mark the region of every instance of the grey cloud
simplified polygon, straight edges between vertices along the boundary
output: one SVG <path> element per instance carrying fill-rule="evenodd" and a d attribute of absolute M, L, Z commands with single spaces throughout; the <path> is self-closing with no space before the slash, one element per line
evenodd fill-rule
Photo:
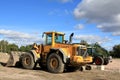
<path fill-rule="evenodd" d="M 112 33 L 116 32 L 119 32 L 120 30 L 120 24 L 114 23 L 109 23 L 107 24 L 102 24 L 97 26 L 97 28 L 101 29 L 103 32 L 114 32 Z"/>
<path fill-rule="evenodd" d="M 38 36 L 26 33 L 16 31 L 10 30 L 0 29 L 0 35 L 4 37 L 2 38 L 4 38 L 10 41 L 11 42 L 13 42 L 19 44 L 27 44 L 36 43 L 34 42 L 38 43 L 42 43 L 43 41 L 43 39 Z"/>
<path fill-rule="evenodd" d="M 26 33 L 19 32 L 10 30 L 0 29 L 0 35 L 2 35 L 9 38 L 19 38 L 17 39 L 21 38 L 28 39 L 33 38 L 33 37 Z"/>
<path fill-rule="evenodd" d="M 120 30 L 120 24 L 117 23 L 120 23 L 120 10 L 119 3 L 120 5 L 120 0 L 115 1 L 113 0 L 82 0 L 74 10 L 74 12 L 73 12 L 76 19 L 85 19 L 87 23 L 94 23 L 98 25 L 99 26 L 104 26 L 98 29 L 100 29 L 104 32 L 111 32 L 112 34 L 117 32 L 117 34 Z"/>
<path fill-rule="evenodd" d="M 111 41 L 111 39 L 107 37 L 102 37 L 95 35 L 77 35 L 73 38 L 76 40 L 84 40 L 88 42 L 89 43 L 93 43 L 98 42 L 100 44 L 110 41 Z"/>

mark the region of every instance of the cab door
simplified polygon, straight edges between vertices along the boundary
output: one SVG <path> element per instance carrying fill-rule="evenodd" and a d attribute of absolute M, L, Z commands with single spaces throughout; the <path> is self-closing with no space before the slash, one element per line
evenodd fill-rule
<path fill-rule="evenodd" d="M 53 43 L 52 38 L 53 34 L 51 33 L 47 34 L 46 35 L 46 39 L 44 47 L 44 53 L 48 53 L 50 51 L 50 47 L 51 48 Z"/>

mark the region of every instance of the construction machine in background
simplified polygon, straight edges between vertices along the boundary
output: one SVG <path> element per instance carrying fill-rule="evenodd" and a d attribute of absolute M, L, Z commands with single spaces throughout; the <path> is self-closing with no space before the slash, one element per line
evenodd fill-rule
<path fill-rule="evenodd" d="M 39 45 L 35 44 L 33 45 L 33 49 L 28 52 L 24 53 L 25 54 L 20 55 L 20 59 L 19 60 L 23 67 L 23 68 L 28 69 L 34 69 L 36 66 L 36 64 L 39 64 L 41 68 L 47 68 L 49 72 L 56 73 L 61 73 L 65 71 L 63 70 L 68 70 L 68 69 L 72 70 L 81 69 L 82 71 L 82 66 L 85 66 L 87 70 L 88 68 L 90 71 L 91 67 L 88 65 L 87 64 L 92 62 L 92 57 L 87 54 L 87 48 L 86 46 L 74 43 L 72 43 L 72 38 L 74 34 L 74 33 L 71 34 L 69 38 L 69 43 L 68 41 L 64 39 L 65 35 L 64 33 L 60 32 L 45 32 L 44 31 L 43 36 L 45 40 L 45 44 L 41 44 Z"/>
<path fill-rule="evenodd" d="M 110 63 L 108 62 L 112 62 L 112 57 L 107 54 L 105 55 L 101 54 L 96 52 L 96 48 L 94 47 L 87 47 L 87 51 L 89 55 L 93 57 L 93 62 L 90 64 L 94 64 L 95 62 L 95 65 L 106 65 Z"/>

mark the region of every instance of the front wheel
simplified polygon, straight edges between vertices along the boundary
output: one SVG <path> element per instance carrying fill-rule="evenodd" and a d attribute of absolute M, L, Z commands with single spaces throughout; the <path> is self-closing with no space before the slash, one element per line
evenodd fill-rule
<path fill-rule="evenodd" d="M 57 54 L 53 53 L 54 54 L 50 54 L 48 57 L 47 62 L 47 68 L 49 72 L 56 73 L 62 73 L 64 70 L 64 64 L 61 57 Z"/>
<path fill-rule="evenodd" d="M 22 57 L 21 61 L 22 63 L 23 68 L 28 69 L 33 69 L 35 67 L 35 63 L 33 57 L 30 53 L 25 53 Z"/>

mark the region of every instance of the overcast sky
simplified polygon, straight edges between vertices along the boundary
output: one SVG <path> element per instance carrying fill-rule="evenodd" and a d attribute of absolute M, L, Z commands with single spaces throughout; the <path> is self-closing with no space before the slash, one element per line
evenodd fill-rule
<path fill-rule="evenodd" d="M 119 4 L 120 6 L 120 0 L 114 1 L 116 0 L 0 0 L 0 40 L 4 39 L 7 40 L 12 43 L 16 43 L 20 45 L 24 45 L 33 43 L 34 42 L 41 43 L 44 41 L 41 36 L 42 32 L 49 31 L 55 31 L 62 32 L 66 33 L 66 39 L 68 39 L 69 35 L 73 32 L 75 33 L 74 38 L 74 42 L 80 42 L 80 40 L 85 40 L 90 43 L 94 43 L 96 42 L 100 43 L 103 47 L 109 50 L 110 49 L 116 44 L 120 44 L 120 9 Z"/>

